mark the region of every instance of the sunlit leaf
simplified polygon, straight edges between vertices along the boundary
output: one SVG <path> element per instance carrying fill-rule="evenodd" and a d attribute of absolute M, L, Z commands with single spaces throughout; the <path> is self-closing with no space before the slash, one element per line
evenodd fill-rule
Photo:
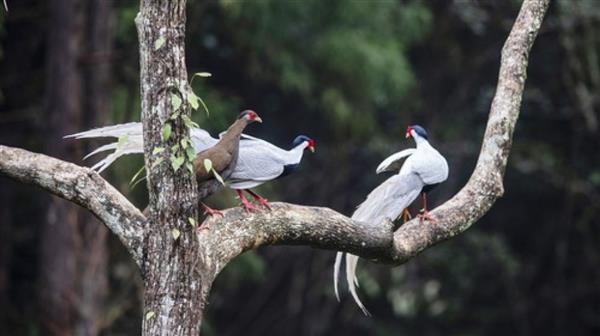
<path fill-rule="evenodd" d="M 172 128 L 171 124 L 167 122 L 168 123 L 165 123 L 162 129 L 162 135 L 163 141 L 167 141 L 170 137 L 171 136 Z"/>
<path fill-rule="evenodd" d="M 161 36 L 156 41 L 155 39 L 154 45 L 154 49 L 157 50 L 161 48 L 165 44 L 166 40 L 165 38 Z"/>
<path fill-rule="evenodd" d="M 187 100 L 191 107 L 195 110 L 197 110 L 199 106 L 199 97 L 194 94 L 196 93 L 192 92 L 189 92 L 187 95 Z"/>
<path fill-rule="evenodd" d="M 152 311 L 148 311 L 150 312 L 147 312 L 145 316 L 145 320 L 149 320 L 155 316 L 155 313 Z"/>
<path fill-rule="evenodd" d="M 213 164 L 212 166 L 212 161 L 209 159 L 204 159 L 204 162 L 203 163 L 206 171 L 209 172 L 212 170 Z"/>
<path fill-rule="evenodd" d="M 189 161 L 194 161 L 195 157 L 196 157 L 196 153 L 195 149 L 191 146 L 190 146 L 185 150 L 186 154 Z"/>
<path fill-rule="evenodd" d="M 194 218 L 190 217 L 189 216 L 188 220 L 190 224 L 194 227 L 197 225 L 196 220 Z"/>
<path fill-rule="evenodd" d="M 203 100 L 202 98 L 198 97 L 199 100 L 203 107 L 206 112 L 207 116 L 211 115 L 210 114 L 209 110 L 207 106 Z"/>
<path fill-rule="evenodd" d="M 218 181 L 224 186 L 225 186 L 225 184 L 223 179 L 213 168 L 213 174 Z"/>
<path fill-rule="evenodd" d="M 174 228 L 175 229 L 172 229 L 171 233 L 174 240 L 176 240 L 180 237 L 181 233 L 178 229 Z"/>
<path fill-rule="evenodd" d="M 172 156 L 170 160 L 171 160 L 171 165 L 174 171 L 177 172 L 180 167 L 182 166 L 185 161 L 185 157 L 184 156 L 174 157 Z"/>
<path fill-rule="evenodd" d="M 176 111 L 181 107 L 182 101 L 178 94 L 172 93 L 171 96 L 171 104 L 174 111 Z"/>
<path fill-rule="evenodd" d="M 186 127 L 191 128 L 193 128 L 195 124 L 187 115 L 183 115 L 182 118 L 183 121 Z"/>
<path fill-rule="evenodd" d="M 164 147 L 155 147 L 152 152 L 152 155 L 155 155 L 160 153 L 164 151 L 165 150 Z"/>
<path fill-rule="evenodd" d="M 212 77 L 212 74 L 208 72 L 197 72 L 193 74 L 190 80 L 190 86 L 191 84 L 195 78 L 196 77 L 200 77 L 205 78 Z"/>

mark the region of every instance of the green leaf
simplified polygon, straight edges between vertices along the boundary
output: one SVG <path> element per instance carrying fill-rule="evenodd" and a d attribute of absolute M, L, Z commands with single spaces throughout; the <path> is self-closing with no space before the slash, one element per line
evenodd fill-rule
<path fill-rule="evenodd" d="M 171 147 L 171 152 L 177 152 L 179 149 L 179 143 L 177 143 Z"/>
<path fill-rule="evenodd" d="M 171 231 L 173 239 L 176 240 L 180 237 L 181 233 L 178 229 L 175 228 Z"/>
<path fill-rule="evenodd" d="M 210 114 L 209 110 L 207 106 L 203 100 L 201 99 L 203 98 L 198 97 L 199 100 L 203 107 L 206 112 L 207 116 L 211 115 Z"/>
<path fill-rule="evenodd" d="M 213 167 L 212 162 L 210 159 L 204 159 L 204 161 L 203 163 L 206 171 L 209 172 L 211 171 Z"/>
<path fill-rule="evenodd" d="M 187 138 L 183 138 L 180 140 L 181 148 L 185 150 L 188 146 L 188 140 Z"/>
<path fill-rule="evenodd" d="M 191 107 L 195 110 L 197 110 L 199 106 L 199 97 L 194 94 L 196 93 L 192 92 L 189 92 L 187 95 L 187 100 Z"/>
<path fill-rule="evenodd" d="M 118 137 L 117 150 L 122 148 L 128 139 L 130 137 L 127 135 L 123 135 Z"/>
<path fill-rule="evenodd" d="M 190 224 L 194 227 L 197 225 L 196 220 L 194 218 L 190 217 L 189 216 L 188 220 Z"/>
<path fill-rule="evenodd" d="M 225 186 L 225 184 L 223 179 L 213 168 L 213 174 L 218 181 L 224 186 Z"/>
<path fill-rule="evenodd" d="M 184 156 L 174 157 L 172 155 L 171 160 L 171 165 L 174 171 L 177 172 L 180 167 L 182 166 L 185 161 L 185 157 Z"/>
<path fill-rule="evenodd" d="M 185 153 L 186 152 L 187 157 L 190 162 L 194 161 L 196 157 L 196 153 L 195 149 L 191 146 L 190 146 L 186 149 Z"/>
<path fill-rule="evenodd" d="M 198 72 L 193 74 L 190 80 L 190 86 L 195 78 L 196 77 L 201 77 L 203 78 L 212 77 L 212 74 L 208 72 Z"/>
<path fill-rule="evenodd" d="M 169 119 L 171 120 L 175 120 L 179 117 L 180 113 L 178 112 L 179 111 L 175 112 L 171 115 Z"/>
<path fill-rule="evenodd" d="M 178 94 L 172 93 L 171 96 L 171 104 L 174 111 L 176 111 L 181 107 L 182 101 Z"/>
<path fill-rule="evenodd" d="M 194 171 L 193 166 L 191 162 L 187 162 L 186 165 L 186 167 L 191 174 L 194 174 Z"/>
<path fill-rule="evenodd" d="M 164 147 L 155 147 L 152 152 L 152 155 L 155 155 L 161 153 L 165 150 Z"/>
<path fill-rule="evenodd" d="M 171 124 L 167 122 L 168 123 L 165 123 L 162 129 L 162 133 L 163 141 L 167 141 L 170 137 L 172 132 L 172 128 Z"/>
<path fill-rule="evenodd" d="M 166 40 L 165 38 L 161 36 L 156 41 L 155 39 L 154 45 L 154 49 L 157 50 L 159 49 L 165 44 Z"/>
<path fill-rule="evenodd" d="M 162 37 L 157 38 L 155 42 L 154 40 L 154 50 L 157 50 L 163 47 L 164 46 L 166 41 L 168 41 L 163 37 L 165 36 L 160 36 Z"/>
<path fill-rule="evenodd" d="M 182 119 L 184 123 L 187 128 L 191 128 L 194 127 L 195 123 L 186 115 L 184 115 L 183 114 Z"/>
<path fill-rule="evenodd" d="M 155 313 L 152 311 L 148 311 L 145 316 L 145 320 L 149 320 L 155 316 Z"/>

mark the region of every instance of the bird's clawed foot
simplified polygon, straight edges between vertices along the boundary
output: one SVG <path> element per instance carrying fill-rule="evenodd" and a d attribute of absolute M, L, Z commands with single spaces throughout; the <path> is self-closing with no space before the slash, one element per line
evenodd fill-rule
<path fill-rule="evenodd" d="M 249 201 L 246 199 L 241 199 L 242 204 L 241 205 L 245 212 L 250 213 L 256 212 L 260 212 L 260 210 L 256 207 Z"/>
<path fill-rule="evenodd" d="M 404 223 L 408 221 L 412 218 L 412 216 L 410 212 L 407 208 L 405 208 L 402 213 L 402 218 Z"/>
<path fill-rule="evenodd" d="M 433 216 L 429 214 L 428 210 L 424 209 L 421 209 L 420 213 L 416 216 L 419 218 L 421 224 L 424 221 L 428 221 L 434 223 L 436 222 L 436 220 Z"/>
<path fill-rule="evenodd" d="M 259 212 L 259 209 L 254 206 L 244 195 L 242 190 L 235 190 L 238 194 L 238 198 L 239 198 L 242 204 L 241 205 L 245 212 L 250 213 L 255 212 Z"/>
<path fill-rule="evenodd" d="M 272 210 L 272 209 L 267 199 L 261 196 L 249 189 L 248 188 L 247 192 L 252 195 L 256 202 L 257 202 L 262 206 L 268 209 L 268 210 Z"/>
<path fill-rule="evenodd" d="M 272 209 L 267 199 L 261 197 L 261 198 L 255 200 L 261 205 L 269 210 L 273 210 Z"/>
<path fill-rule="evenodd" d="M 221 211 L 208 207 L 207 205 L 202 202 L 201 201 L 201 205 L 203 209 L 205 215 L 210 216 L 217 215 L 223 217 L 224 215 Z"/>

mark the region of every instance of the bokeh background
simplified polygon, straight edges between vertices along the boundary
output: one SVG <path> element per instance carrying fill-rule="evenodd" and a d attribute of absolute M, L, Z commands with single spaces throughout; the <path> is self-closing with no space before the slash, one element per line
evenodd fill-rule
<path fill-rule="evenodd" d="M 203 330 L 208 335 L 600 335 L 600 149 L 600 0 L 554 0 L 531 55 L 523 106 L 505 179 L 506 194 L 474 227 L 461 236 L 432 248 L 400 267 L 392 268 L 363 262 L 359 265 L 360 293 L 374 317 L 364 318 L 346 293 L 340 305 L 334 298 L 332 284 L 333 252 L 300 247 L 269 247 L 246 253 L 224 269 L 213 288 Z M 306 134 L 317 140 L 317 153 L 307 153 L 299 173 L 259 188 L 269 199 L 330 207 L 347 215 L 385 176 L 375 176 L 374 169 L 385 156 L 413 144 L 403 138 L 406 125 L 417 123 L 427 127 L 432 143 L 448 158 L 451 178 L 431 195 L 431 204 L 439 204 L 461 189 L 474 167 L 497 79 L 501 48 L 516 16 L 521 1 L 311 0 L 188 0 L 187 61 L 189 72 L 209 71 L 213 77 L 194 80 L 194 89 L 209 105 L 210 116 L 195 111 L 194 120 L 214 134 L 224 129 L 243 108 L 254 108 L 266 122 L 249 128 L 250 133 L 287 148 L 295 135 Z M 63 135 L 98 126 L 139 120 L 138 53 L 134 20 L 139 3 L 128 0 L 9 0 L 10 13 L 0 12 L 0 142 L 83 164 L 81 157 L 98 143 L 65 141 Z M 132 335 L 140 333 L 140 277 L 125 251 L 98 221 L 81 209 L 37 189 L 0 177 L 0 335 Z M 102 175 L 142 208 L 147 202 L 143 183 L 132 189 L 128 181 L 143 163 L 141 157 L 126 157 Z M 209 200 L 217 207 L 236 206 L 233 192 L 227 190 Z"/>

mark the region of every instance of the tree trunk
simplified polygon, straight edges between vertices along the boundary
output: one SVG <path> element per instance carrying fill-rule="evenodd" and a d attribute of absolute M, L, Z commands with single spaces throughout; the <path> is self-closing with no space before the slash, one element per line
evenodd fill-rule
<path fill-rule="evenodd" d="M 86 212 L 81 217 L 77 233 L 81 242 L 78 253 L 77 278 L 78 317 L 74 322 L 74 330 L 77 335 L 98 335 L 101 329 L 108 290 L 108 256 L 107 241 L 108 229 L 90 213 Z M 110 76 L 111 72 L 110 56 L 112 41 L 112 2 L 103 0 L 92 0 L 87 2 L 85 26 L 86 38 L 87 43 L 85 52 L 80 59 L 82 64 L 84 93 L 81 125 L 79 129 L 90 128 L 103 123 L 111 108 Z M 90 152 L 89 147 L 85 152 Z"/>
<path fill-rule="evenodd" d="M 203 309 L 212 279 L 202 279 L 208 272 L 202 261 L 200 248 L 193 225 L 197 221 L 196 182 L 184 167 L 176 173 L 169 162 L 174 148 L 182 137 L 189 136 L 189 131 L 182 120 L 173 113 L 189 117 L 191 112 L 185 98 L 188 86 L 184 53 L 186 2 L 182 0 L 143 0 L 136 22 L 140 42 L 141 95 L 144 138 L 145 162 L 149 195 L 149 221 L 142 271 L 145 286 L 144 305 L 143 335 L 199 335 Z M 161 138 L 161 131 L 167 122 L 172 128 L 172 136 Z M 162 153 L 153 153 L 158 146 L 165 149 Z M 182 102 L 181 107 L 172 101 L 178 97 Z"/>
<path fill-rule="evenodd" d="M 47 220 L 41 229 L 40 294 L 41 325 L 46 333 L 56 335 L 98 335 L 107 291 L 107 270 L 106 228 L 86 211 L 61 199 L 53 197 L 48 207 Z M 47 47 L 47 134 L 52 140 L 47 142 L 49 153 L 73 162 L 79 162 L 84 152 L 80 143 L 61 140 L 63 136 L 95 124 L 97 115 L 106 111 L 109 104 L 109 92 L 106 86 L 109 70 L 105 64 L 96 69 L 90 65 L 85 72 L 83 67 L 90 64 L 84 52 L 94 52 L 110 44 L 109 23 L 110 3 L 99 0 L 90 3 L 103 2 L 98 8 L 86 8 L 87 2 L 79 0 L 53 0 L 48 7 L 50 28 Z M 84 40 L 89 43 L 84 50 Z"/>
<path fill-rule="evenodd" d="M 54 156 L 69 160 L 80 156 L 74 144 L 61 141 L 62 135 L 78 128 L 81 105 L 80 92 L 81 80 L 77 62 L 80 52 L 81 37 L 76 34 L 80 30 L 81 10 L 82 4 L 77 0 L 53 0 L 48 4 L 50 29 L 47 45 L 47 79 L 46 83 L 47 93 L 47 135 L 53 139 L 47 142 L 47 152 Z M 39 287 L 41 324 L 45 333 L 55 335 L 74 335 L 73 324 L 76 315 L 75 309 L 76 295 L 76 274 L 77 262 L 76 250 L 79 243 L 77 231 L 80 212 L 73 204 L 53 196 L 48 206 L 47 219 L 43 225 L 41 232 L 40 283 Z"/>

